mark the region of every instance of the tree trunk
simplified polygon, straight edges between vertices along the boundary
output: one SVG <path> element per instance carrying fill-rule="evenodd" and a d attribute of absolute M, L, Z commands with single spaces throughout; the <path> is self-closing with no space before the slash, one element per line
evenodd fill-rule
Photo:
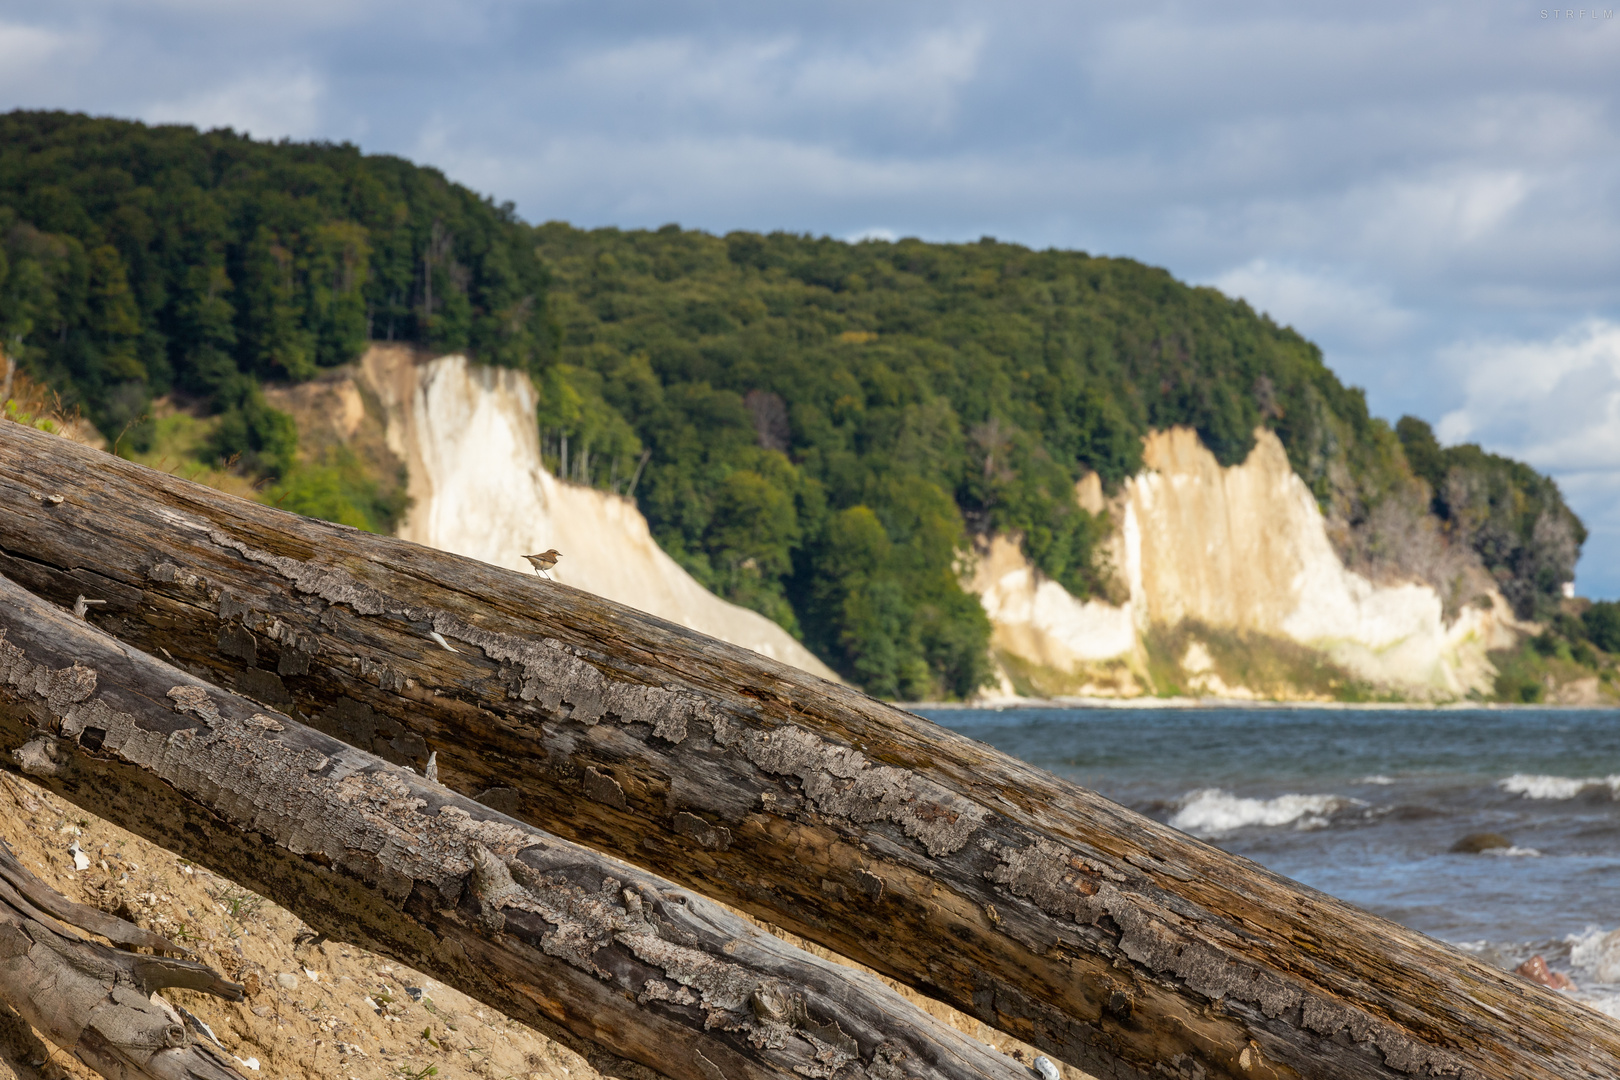
<path fill-rule="evenodd" d="M 101 1075 L 119 1080 L 238 1080 L 241 1076 L 226 1063 L 226 1055 L 193 1038 L 185 1017 L 154 993 L 173 986 L 201 990 L 232 1000 L 242 1000 L 242 986 L 227 982 L 202 965 L 182 958 L 187 952 L 170 941 L 93 908 L 71 903 L 30 873 L 0 839 L 0 1004 L 7 1005 L 46 1037 Z M 58 924 L 53 919 L 108 938 L 119 945 L 150 948 L 165 955 L 138 955 L 85 939 Z"/>
<path fill-rule="evenodd" d="M 642 871 L 514 821 L 441 786 L 129 648 L 0 578 L 0 745 L 23 771 L 61 795 L 281 902 L 319 930 L 399 959 L 527 1022 L 560 1028 L 676 1080 L 826 1077 L 1013 1080 L 1026 1074 L 1015 1063 L 935 1021 L 871 977 L 798 951 L 715 904 Z M 132 956 L 124 966 L 170 973 L 161 985 L 213 985 L 196 966 Z M 0 957 L 12 932 L 0 921 Z M 115 933 L 123 924 L 93 911 Z"/>
<path fill-rule="evenodd" d="M 120 639 L 167 655 L 202 676 L 293 711 L 337 737 L 418 768 L 436 750 L 445 783 L 532 823 L 638 863 L 864 963 L 1098 1075 L 1389 1077 L 1438 1074 L 1585 1077 L 1620 1049 L 1614 1023 L 1447 947 L 1233 857 L 1050 775 L 858 693 L 577 590 L 395 540 L 276 512 L 8 424 L 0 429 L 0 570 L 60 603 L 104 601 L 89 617 Z"/>

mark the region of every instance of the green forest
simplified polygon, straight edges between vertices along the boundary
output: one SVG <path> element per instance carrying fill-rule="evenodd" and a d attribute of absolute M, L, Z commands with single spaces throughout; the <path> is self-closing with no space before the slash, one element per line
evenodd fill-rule
<path fill-rule="evenodd" d="M 263 380 L 300 380 L 354 359 L 370 340 L 408 340 L 441 350 L 471 350 L 489 362 L 535 369 L 556 351 L 545 315 L 546 278 L 528 230 L 512 211 L 401 158 L 362 155 L 353 145 L 261 143 L 229 132 L 150 126 L 64 113 L 16 112 L 0 116 L 0 341 L 25 369 L 80 407 L 101 431 L 142 441 L 139 421 L 152 397 L 176 391 L 213 398 L 224 415 L 218 448 L 256 471 L 284 472 L 291 467 L 294 434 L 285 418 L 266 407 L 258 387 Z"/>
<path fill-rule="evenodd" d="M 1075 505 L 1074 482 L 1090 469 L 1111 489 L 1140 468 L 1141 439 L 1150 429 L 1190 425 L 1224 465 L 1243 461 L 1259 425 L 1274 429 L 1328 517 L 1351 564 L 1375 573 L 1431 580 L 1454 606 L 1473 600 L 1452 549 L 1473 555 L 1525 617 L 1554 611 L 1586 534 L 1551 482 L 1523 465 L 1469 446 L 1441 449 L 1423 421 L 1407 417 L 1397 431 L 1369 415 L 1362 391 L 1342 385 L 1311 342 L 1212 289 L 1189 287 L 1140 262 L 1002 243 L 844 242 L 783 234 L 713 236 L 670 226 L 655 231 L 583 230 L 552 222 L 536 230 L 563 344 L 549 379 L 567 385 L 569 408 L 541 416 L 544 427 L 598 447 L 597 483 L 644 446 L 652 455 L 636 495 L 660 542 L 711 589 L 778 619 L 858 682 L 890 695 L 921 696 L 931 686 L 965 694 L 980 676 L 986 628 L 977 604 L 965 603 L 950 564 L 975 531 L 1017 532 L 1032 562 L 1081 598 L 1118 589 L 1098 543 L 1108 527 Z M 1423 520 L 1439 523 L 1429 549 L 1410 541 Z"/>
<path fill-rule="evenodd" d="M 846 242 L 800 235 L 534 226 L 430 169 L 345 145 L 254 142 L 239 135 L 51 113 L 0 116 L 0 342 L 31 376 L 54 389 L 123 447 L 153 438 L 148 406 L 158 394 L 191 395 L 220 415 L 209 448 L 238 472 L 297 486 L 296 429 L 263 400 L 266 381 L 299 381 L 356 358 L 370 340 L 401 340 L 531 372 L 541 392 L 538 422 L 549 465 L 581 482 L 632 493 L 664 548 L 713 591 L 777 620 L 852 681 L 883 697 L 967 696 L 989 676 L 987 619 L 957 573 L 974 534 L 1015 533 L 1036 566 L 1079 596 L 1114 596 L 1120 587 L 1101 551 L 1110 524 L 1078 507 L 1073 485 L 1090 471 L 1111 491 L 1141 466 L 1141 437 L 1151 429 L 1190 425 L 1223 464 L 1243 461 L 1259 426 L 1275 430 L 1353 566 L 1432 581 L 1452 607 L 1473 601 L 1457 556 L 1491 576 L 1523 616 L 1553 614 L 1585 535 L 1550 479 L 1475 447 L 1441 448 L 1420 419 L 1392 426 L 1369 415 L 1362 392 L 1339 382 L 1312 343 L 1234 300 L 1134 261 L 1003 243 Z M 283 505 L 385 529 L 400 511 L 339 462 L 327 463 L 319 499 L 307 491 Z M 1421 524 L 1431 548 L 1404 542 Z"/>

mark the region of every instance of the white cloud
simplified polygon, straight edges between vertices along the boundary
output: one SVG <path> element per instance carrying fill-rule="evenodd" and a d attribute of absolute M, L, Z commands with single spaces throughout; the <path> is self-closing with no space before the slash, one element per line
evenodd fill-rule
<path fill-rule="evenodd" d="M 1595 318 L 1550 339 L 1541 341 L 1484 341 L 1459 343 L 1441 352 L 1441 361 L 1459 376 L 1465 392 L 1464 405 L 1444 415 L 1436 431 L 1445 442 L 1477 441 L 1509 451 L 1537 466 L 1556 471 L 1620 472 L 1620 324 Z"/>
<path fill-rule="evenodd" d="M 579 103 L 585 112 L 568 111 L 558 116 L 559 126 L 580 126 L 582 120 L 601 130 L 600 120 L 605 114 L 612 129 L 668 132 L 672 120 L 687 132 L 773 133 L 820 119 L 834 121 L 845 139 L 857 138 L 874 124 L 940 131 L 952 120 L 962 90 L 976 77 L 986 42 L 986 32 L 975 26 L 922 27 L 876 37 L 855 47 L 843 41 L 820 39 L 797 29 L 715 36 L 673 32 L 599 44 L 572 52 L 561 64 L 528 71 L 527 93 L 539 100 Z"/>
<path fill-rule="evenodd" d="M 797 71 L 792 88 L 793 96 L 800 101 L 829 103 L 845 107 L 879 106 L 897 110 L 932 127 L 943 127 L 951 117 L 957 91 L 977 74 L 986 34 L 980 27 L 938 29 L 924 32 L 897 48 L 876 53 L 829 52 L 812 57 Z"/>
<path fill-rule="evenodd" d="M 1433 247 L 1452 250 L 1475 244 L 1501 228 L 1514 211 L 1524 204 L 1534 188 L 1530 177 L 1520 169 L 1461 169 L 1444 176 L 1404 177 L 1391 183 L 1377 185 L 1366 200 L 1366 238 L 1376 245 L 1399 244 L 1404 248 Z"/>
<path fill-rule="evenodd" d="M 386 4 L 376 0 L 231 0 L 225 4 L 217 0 L 99 0 L 91 0 L 80 7 L 100 6 L 104 9 L 124 12 L 140 21 L 148 21 L 155 17 L 172 16 L 192 23 L 269 26 L 279 28 L 326 29 L 370 13 L 403 17 L 418 16 L 399 0 Z"/>
<path fill-rule="evenodd" d="M 322 78 L 305 69 L 255 74 L 223 85 L 198 89 L 178 98 L 153 103 L 140 110 L 144 119 L 156 123 L 187 123 L 203 129 L 230 127 L 262 139 L 305 138 L 320 134 L 320 106 L 325 92 Z"/>
<path fill-rule="evenodd" d="M 1350 261 L 1375 267 L 1391 281 L 1431 283 L 1437 270 L 1458 278 L 1481 272 L 1482 265 L 1523 247 L 1539 230 L 1560 229 L 1568 215 L 1564 194 L 1570 178 L 1547 179 L 1528 169 L 1457 165 L 1350 173 L 1319 183 L 1301 175 L 1274 180 L 1261 175 L 1269 163 L 1279 175 L 1297 155 L 1300 130 L 1288 124 L 1265 140 L 1262 148 L 1245 151 L 1223 141 L 1206 169 L 1202 160 L 1190 162 L 1184 174 L 1214 177 L 1224 190 L 1218 203 L 1182 186 L 1162 193 L 1188 212 L 1165 218 L 1175 222 L 1169 234 L 1180 244 L 1204 244 L 1225 249 L 1265 250 L 1298 262 Z M 1587 227 L 1603 229 L 1612 216 L 1606 212 L 1586 216 Z M 1550 185 L 1556 197 L 1542 197 Z"/>
<path fill-rule="evenodd" d="M 826 220 L 878 221 L 895 235 L 974 240 L 986 233 L 1022 240 L 1002 227 L 1005 218 L 988 208 L 1034 204 L 1075 180 L 1060 168 L 1026 169 L 990 154 L 870 155 L 836 140 L 678 129 L 634 138 L 611 132 L 551 132 L 537 135 L 520 158 L 507 155 L 444 115 L 426 123 L 406 152 L 417 160 L 432 162 L 455 179 L 480 191 L 524 193 L 521 210 L 534 221 L 561 218 L 588 225 L 653 226 L 673 221 L 722 233 L 739 228 L 861 235 L 847 225 L 827 228 Z M 930 225 L 934 209 L 955 205 L 987 208 L 949 229 Z"/>
<path fill-rule="evenodd" d="M 1565 474 L 1558 477 L 1560 487 L 1568 503 L 1577 510 L 1588 530 L 1588 536 L 1576 576 L 1576 588 L 1579 595 L 1595 598 L 1620 599 L 1620 470 L 1613 471 Z"/>
<path fill-rule="evenodd" d="M 1444 443 L 1475 441 L 1490 450 L 1519 458 L 1554 476 L 1569 503 L 1592 530 L 1582 560 L 1579 584 L 1583 594 L 1620 596 L 1620 323 L 1593 318 L 1549 340 L 1463 342 L 1442 352 L 1441 361 L 1455 372 L 1464 386 L 1465 404 L 1443 417 L 1436 431 Z"/>
<path fill-rule="evenodd" d="M 23 91 L 32 79 L 72 45 L 72 37 L 61 32 L 18 24 L 0 23 L 0 92 L 11 94 Z"/>
<path fill-rule="evenodd" d="M 1353 281 L 1331 270 L 1311 270 L 1258 258 L 1214 277 L 1211 283 L 1222 292 L 1246 300 L 1252 307 L 1310 337 L 1333 337 L 1363 347 L 1377 346 L 1395 339 L 1410 329 L 1416 316 L 1394 304 L 1386 290 Z"/>

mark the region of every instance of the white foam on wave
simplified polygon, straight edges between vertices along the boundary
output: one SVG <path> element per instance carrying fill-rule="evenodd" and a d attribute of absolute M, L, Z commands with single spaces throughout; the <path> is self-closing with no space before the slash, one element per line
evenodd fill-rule
<path fill-rule="evenodd" d="M 1169 822 L 1173 827 L 1199 835 L 1215 835 L 1250 826 L 1278 827 L 1291 824 L 1298 829 L 1324 828 L 1329 824 L 1329 815 L 1348 806 L 1363 805 L 1360 801 L 1335 795 L 1315 794 L 1287 794 L 1269 799 L 1240 797 L 1219 788 L 1205 788 L 1190 792 L 1180 800 L 1180 808 Z"/>
<path fill-rule="evenodd" d="M 1541 857 L 1542 853 L 1537 849 L 1512 845 L 1504 848 L 1489 848 L 1482 850 L 1480 854 L 1498 857 Z"/>
<path fill-rule="evenodd" d="M 1620 930 L 1606 931 L 1598 926 L 1589 926 L 1582 933 L 1567 935 L 1565 939 L 1570 946 L 1570 963 L 1577 988 L 1573 995 L 1587 1006 L 1620 1020 Z"/>
<path fill-rule="evenodd" d="M 1597 786 L 1607 786 L 1615 797 L 1620 798 L 1620 773 L 1600 778 L 1573 778 L 1548 775 L 1526 774 L 1515 774 L 1498 782 L 1498 786 L 1510 794 L 1519 794 L 1531 799 L 1546 800 L 1566 800 L 1574 797 L 1587 788 Z"/>
<path fill-rule="evenodd" d="M 1392 785 L 1396 782 L 1393 778 L 1380 774 L 1375 774 L 1362 777 L 1354 782 L 1361 784 L 1384 786 Z"/>
<path fill-rule="evenodd" d="M 1582 933 L 1567 935 L 1565 940 L 1570 946 L 1570 961 L 1579 974 L 1583 975 L 1590 981 L 1602 984 L 1620 985 L 1620 930 L 1606 931 L 1598 926 L 1589 926 Z"/>

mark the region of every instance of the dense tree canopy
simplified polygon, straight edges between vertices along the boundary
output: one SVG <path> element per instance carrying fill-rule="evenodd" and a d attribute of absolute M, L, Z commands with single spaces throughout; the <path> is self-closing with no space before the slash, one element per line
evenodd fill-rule
<path fill-rule="evenodd" d="M 363 156 L 353 145 L 261 143 L 231 132 L 162 127 L 62 113 L 15 112 L 0 116 L 0 338 L 21 363 L 114 434 L 141 415 L 150 396 L 174 389 L 214 396 L 231 417 L 220 435 L 223 450 L 247 454 L 255 466 L 286 468 L 289 434 L 257 393 L 260 379 L 300 380 L 355 358 L 370 339 L 411 340 L 446 350 L 472 349 L 488 362 L 536 369 L 553 349 L 544 314 L 545 278 L 527 229 L 508 205 L 498 206 L 432 171 L 389 156 Z"/>
<path fill-rule="evenodd" d="M 636 494 L 661 543 L 708 585 L 789 625 L 859 682 L 889 695 L 968 690 L 983 673 L 984 617 L 963 596 L 950 567 L 975 529 L 1018 533 L 1034 563 L 1081 597 L 1117 588 L 1098 548 L 1107 526 L 1075 505 L 1074 483 L 1091 470 L 1111 489 L 1141 466 L 1142 436 L 1152 429 L 1190 425 L 1224 465 L 1244 460 L 1260 425 L 1274 429 L 1345 542 L 1346 556 L 1377 550 L 1392 507 L 1406 506 L 1417 485 L 1398 436 L 1325 366 L 1315 345 L 1210 288 L 1191 288 L 1140 262 L 1000 243 L 844 242 L 783 234 L 714 236 L 669 226 L 656 231 L 580 230 L 554 222 L 538 228 L 541 255 L 553 272 L 552 303 L 564 335 L 560 376 L 616 424 L 573 422 L 572 433 L 624 458 L 643 445 L 653 453 Z M 1520 606 L 1550 597 L 1571 577 L 1575 548 L 1540 542 L 1531 524 L 1514 556 L 1485 555 Z M 1551 482 L 1517 465 L 1499 482 L 1573 522 Z M 1487 547 L 1502 538 L 1476 528 L 1465 539 Z"/>

